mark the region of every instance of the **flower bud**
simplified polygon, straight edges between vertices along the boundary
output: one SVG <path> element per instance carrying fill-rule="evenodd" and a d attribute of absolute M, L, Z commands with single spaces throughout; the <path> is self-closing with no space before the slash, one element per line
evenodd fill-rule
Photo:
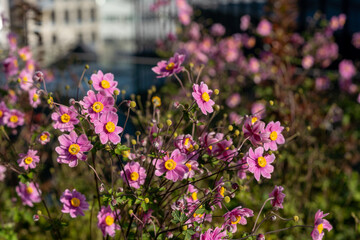
<path fill-rule="evenodd" d="M 36 223 L 38 221 L 40 217 L 38 216 L 40 215 L 33 215 L 33 219 Z"/>
<path fill-rule="evenodd" d="M 272 107 L 274 105 L 274 101 L 270 100 L 269 103 Z"/>
<path fill-rule="evenodd" d="M 85 66 L 85 69 L 89 69 L 89 65 L 87 63 Z"/>
<path fill-rule="evenodd" d="M 136 131 L 135 134 L 136 136 L 140 136 L 141 134 L 141 132 L 140 131 Z"/>
<path fill-rule="evenodd" d="M 214 109 L 215 111 L 219 111 L 220 110 L 220 106 L 216 104 L 215 106 L 214 104 Z"/>
<path fill-rule="evenodd" d="M 149 203 L 149 198 L 145 198 L 144 201 L 146 204 Z"/>
<path fill-rule="evenodd" d="M 136 143 L 137 143 L 135 139 L 132 139 L 131 142 L 132 145 L 136 145 Z"/>
<path fill-rule="evenodd" d="M 239 130 L 235 130 L 234 134 L 236 135 L 234 136 L 239 136 L 240 135 L 240 131 Z"/>
<path fill-rule="evenodd" d="M 121 94 L 124 95 L 126 94 L 126 90 L 121 90 Z"/>
<path fill-rule="evenodd" d="M 172 125 L 172 121 L 169 119 L 168 118 L 166 122 L 169 127 Z"/>
<path fill-rule="evenodd" d="M 262 234 L 258 234 L 257 239 L 255 240 L 265 240 L 265 236 Z"/>
<path fill-rule="evenodd" d="M 72 105 L 76 104 L 75 103 L 75 99 L 74 98 L 70 98 L 69 100 L 69 104 Z"/>
<path fill-rule="evenodd" d="M 161 129 L 165 126 L 161 123 L 158 123 L 157 126 L 160 130 Z"/>
<path fill-rule="evenodd" d="M 228 128 L 229 131 L 233 131 L 233 126 L 231 125 L 229 125 Z"/>
<path fill-rule="evenodd" d="M 272 220 L 270 221 L 276 221 L 277 217 L 274 215 L 273 216 L 272 215 L 270 219 Z"/>
<path fill-rule="evenodd" d="M 294 216 L 293 219 L 296 223 L 297 222 L 299 221 L 299 217 L 298 216 Z"/>
<path fill-rule="evenodd" d="M 132 209 L 131 208 L 128 212 L 130 216 L 131 215 L 134 213 Z"/>
<path fill-rule="evenodd" d="M 185 226 L 182 226 L 182 230 L 185 231 L 188 229 L 187 225 L 183 225 Z"/>
<path fill-rule="evenodd" d="M 229 203 L 231 199 L 230 198 L 229 196 L 225 196 L 224 201 L 225 203 Z"/>
<path fill-rule="evenodd" d="M 36 82 L 40 82 L 44 81 L 44 74 L 40 71 L 36 71 L 33 77 L 33 80 Z"/>
<path fill-rule="evenodd" d="M 219 94 L 219 90 L 217 89 L 215 89 L 214 92 L 215 95 L 218 95 Z"/>
<path fill-rule="evenodd" d="M 38 215 L 42 215 L 42 211 L 40 210 L 38 210 L 37 213 Z"/>
<path fill-rule="evenodd" d="M 130 103 L 130 107 L 133 108 L 137 107 L 136 106 L 136 102 L 135 101 L 131 101 Z"/>
<path fill-rule="evenodd" d="M 70 86 L 68 85 L 66 85 L 65 88 L 65 90 L 68 90 L 66 91 L 70 90 Z"/>
<path fill-rule="evenodd" d="M 120 94 L 119 90 L 114 90 L 113 94 L 116 96 L 118 96 Z"/>
<path fill-rule="evenodd" d="M 195 150 L 198 150 L 199 149 L 199 145 L 197 144 L 195 144 L 194 147 Z"/>

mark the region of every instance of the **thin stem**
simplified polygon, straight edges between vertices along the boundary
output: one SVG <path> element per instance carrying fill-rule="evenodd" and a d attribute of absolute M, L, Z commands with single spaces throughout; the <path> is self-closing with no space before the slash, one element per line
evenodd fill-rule
<path fill-rule="evenodd" d="M 270 197 L 272 198 L 268 198 L 263 204 L 257 216 L 256 220 L 252 229 L 252 232 L 253 234 L 256 227 L 257 222 L 262 211 L 267 202 L 274 199 L 274 197 Z"/>

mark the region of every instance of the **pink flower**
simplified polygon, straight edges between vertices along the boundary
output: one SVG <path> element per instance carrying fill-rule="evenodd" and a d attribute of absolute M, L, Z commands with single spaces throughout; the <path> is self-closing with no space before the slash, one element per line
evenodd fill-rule
<path fill-rule="evenodd" d="M 31 59 L 32 55 L 29 47 L 27 46 L 25 47 L 24 47 L 18 50 L 18 53 L 20 57 L 23 61 L 27 61 L 27 60 Z"/>
<path fill-rule="evenodd" d="M 347 79 L 351 79 L 356 74 L 356 70 L 354 66 L 352 61 L 344 59 L 344 60 L 341 61 L 339 65 L 339 72 L 342 78 Z"/>
<path fill-rule="evenodd" d="M 250 19 L 251 19 L 249 15 L 245 15 L 243 16 L 242 16 L 240 21 L 241 21 L 240 25 L 240 29 L 243 31 L 246 31 L 249 27 L 250 23 Z"/>
<path fill-rule="evenodd" d="M 116 113 L 112 112 L 107 112 L 101 115 L 99 120 L 95 120 L 94 123 L 95 129 L 95 133 L 100 134 L 100 140 L 102 144 L 105 144 L 109 142 L 109 141 L 113 143 L 114 144 L 118 144 L 121 140 L 119 134 L 123 131 L 122 127 L 117 126 L 118 120 L 118 116 Z"/>
<path fill-rule="evenodd" d="M 13 76 L 17 74 L 18 70 L 18 61 L 16 57 L 14 57 L 10 56 L 3 61 L 4 71 L 6 75 L 6 77 Z"/>
<path fill-rule="evenodd" d="M 230 124 L 232 124 L 239 125 L 242 121 L 243 119 L 244 118 L 235 112 L 230 112 L 229 116 L 229 120 Z"/>
<path fill-rule="evenodd" d="M 261 147 L 256 148 L 254 152 L 252 148 L 250 148 L 248 153 L 247 162 L 249 166 L 249 171 L 254 174 L 255 180 L 259 181 L 261 175 L 266 178 L 270 179 L 271 177 L 271 173 L 273 172 L 274 168 L 271 164 L 275 159 L 275 155 L 274 154 L 268 155 L 263 156 L 264 152 L 264 148 L 262 147 Z"/>
<path fill-rule="evenodd" d="M 96 73 L 98 74 L 92 74 L 91 79 L 93 82 L 93 86 L 96 91 L 102 91 L 104 92 L 106 96 L 112 96 L 115 90 L 119 91 L 119 89 L 115 87 L 118 85 L 118 82 L 114 81 L 114 75 L 111 73 L 106 73 L 105 76 L 101 70 L 100 70 Z"/>
<path fill-rule="evenodd" d="M 198 169 L 199 163 L 195 160 L 188 160 L 185 165 L 188 167 L 189 172 L 185 173 L 184 178 L 191 178 L 195 176 L 195 171 L 199 171 L 199 167 Z M 197 156 L 196 157 L 197 159 Z"/>
<path fill-rule="evenodd" d="M 268 20 L 264 19 L 263 20 L 262 19 L 258 25 L 256 30 L 258 34 L 262 36 L 266 36 L 270 35 L 270 34 L 272 30 L 272 25 Z"/>
<path fill-rule="evenodd" d="M 36 64 L 34 60 L 31 59 L 26 62 L 26 66 L 25 66 L 27 71 L 32 75 L 34 74 L 35 70 L 35 64 Z"/>
<path fill-rule="evenodd" d="M 232 161 L 233 159 L 237 154 L 237 149 L 230 149 L 233 143 L 232 139 L 230 138 L 229 140 L 225 139 L 221 140 L 221 141 L 216 143 L 212 145 L 211 155 L 215 157 L 220 160 L 228 162 Z"/>
<path fill-rule="evenodd" d="M 30 104 L 33 108 L 37 108 L 40 103 L 41 103 L 39 95 L 36 88 L 32 88 L 29 92 L 29 100 Z"/>
<path fill-rule="evenodd" d="M 247 155 L 245 155 L 242 159 L 237 162 L 237 165 L 240 165 L 238 169 L 237 175 L 239 178 L 240 179 L 245 179 L 246 177 L 246 173 L 248 170 L 247 157 Z"/>
<path fill-rule="evenodd" d="M 357 48 L 360 49 L 360 32 L 357 32 L 353 34 L 352 39 L 352 43 L 356 49 Z"/>
<path fill-rule="evenodd" d="M 240 206 L 239 206 L 234 209 L 228 212 L 223 216 L 225 220 L 223 227 L 227 226 L 231 226 L 230 227 L 232 231 L 230 232 L 235 233 L 237 230 L 237 224 L 246 225 L 247 223 L 246 217 L 250 217 L 254 216 L 253 212 L 252 210 L 247 208 L 243 208 Z"/>
<path fill-rule="evenodd" d="M 7 106 L 6 106 L 5 102 L 1 101 L 0 104 L 0 125 L 4 125 L 5 124 L 4 120 L 5 114 L 8 110 Z"/>
<path fill-rule="evenodd" d="M 283 208 L 282 202 L 283 203 L 285 196 L 285 195 L 282 191 L 285 189 L 281 186 L 275 186 L 275 187 L 271 193 L 269 195 L 270 199 L 272 197 L 275 199 L 271 200 L 271 202 L 272 206 L 276 208 Z"/>
<path fill-rule="evenodd" d="M 13 52 L 16 50 L 17 46 L 17 36 L 16 34 L 11 32 L 11 34 L 10 32 L 7 36 L 10 48 L 10 51 Z"/>
<path fill-rule="evenodd" d="M 114 106 L 114 98 L 109 96 L 105 96 L 102 92 L 96 94 L 91 90 L 87 91 L 87 96 L 84 97 L 83 101 L 80 101 L 80 103 L 83 107 L 84 108 L 86 113 L 88 113 L 92 122 L 95 120 L 99 120 L 101 114 L 110 111 L 116 112 L 116 109 L 112 106 Z"/>
<path fill-rule="evenodd" d="M 213 108 L 212 106 L 216 103 L 211 99 L 210 98 L 213 91 L 207 88 L 209 87 L 205 84 L 206 83 L 201 82 L 200 87 L 198 84 L 194 84 L 193 87 L 193 91 L 192 95 L 196 101 L 199 107 L 203 114 L 207 115 L 207 113 L 211 113 L 213 112 Z"/>
<path fill-rule="evenodd" d="M 41 201 L 41 195 L 40 197 L 41 192 L 38 186 L 38 184 L 31 182 L 27 184 L 21 183 L 20 181 L 19 186 L 16 187 L 16 191 L 18 195 L 21 199 L 23 203 L 23 205 L 27 205 L 31 207 L 33 207 L 33 203 L 37 203 Z M 39 193 L 38 191 L 37 189 L 39 189 Z"/>
<path fill-rule="evenodd" d="M 190 134 L 186 134 L 188 135 L 181 135 L 176 138 L 174 142 L 175 147 L 181 151 L 179 152 L 186 154 L 187 158 L 187 160 L 197 160 L 199 156 L 199 154 L 195 151 L 194 146 L 195 144 L 196 146 L 196 142 L 195 142 Z"/>
<path fill-rule="evenodd" d="M 191 16 L 193 11 L 192 7 L 188 4 L 186 0 L 176 0 L 176 5 L 178 9 L 178 17 L 180 22 L 185 26 L 190 24 L 191 20 Z"/>
<path fill-rule="evenodd" d="M 6 167 L 2 165 L 0 165 L 0 181 L 3 181 L 5 178 Z"/>
<path fill-rule="evenodd" d="M 15 128 L 24 124 L 24 114 L 21 112 L 15 109 L 12 109 L 4 113 L 4 118 L 3 120 L 6 125 L 11 128 Z"/>
<path fill-rule="evenodd" d="M 30 169 L 29 168 L 33 169 L 37 166 L 35 165 L 40 162 L 40 160 L 39 156 L 36 155 L 38 151 L 29 149 L 27 153 L 26 154 L 20 153 L 22 154 L 19 154 L 20 159 L 17 160 L 18 163 L 20 167 L 22 167 L 26 170 Z"/>
<path fill-rule="evenodd" d="M 137 162 L 135 162 L 131 161 L 124 166 L 125 174 L 124 171 L 121 171 L 121 178 L 122 176 L 124 182 L 126 183 L 128 180 L 130 187 L 134 187 L 136 189 L 140 188 L 140 185 L 143 185 L 145 181 L 146 177 L 146 172 L 144 168 L 140 166 L 141 165 Z"/>
<path fill-rule="evenodd" d="M 239 105 L 241 101 L 241 97 L 239 93 L 235 93 L 231 95 L 227 98 L 226 103 L 228 107 L 233 108 Z"/>
<path fill-rule="evenodd" d="M 326 220 L 322 218 L 326 217 L 329 213 L 323 214 L 323 211 L 320 210 L 319 209 L 315 215 L 314 228 L 312 232 L 311 231 L 311 236 L 313 240 L 320 240 L 323 238 L 324 234 L 323 230 L 326 229 L 327 231 L 331 231 L 332 229 L 332 225 Z"/>
<path fill-rule="evenodd" d="M 251 117 L 253 118 L 248 118 L 246 119 L 242 128 L 245 137 L 248 138 L 251 143 L 255 146 L 260 145 L 262 144 L 270 141 L 269 137 L 271 133 L 269 133 L 264 130 L 265 126 L 265 123 L 259 120 L 257 120 L 257 117 Z"/>
<path fill-rule="evenodd" d="M 26 91 L 30 90 L 33 86 L 33 81 L 31 73 L 24 69 L 24 70 L 21 71 L 19 75 L 20 83 L 20 87 L 25 91 Z"/>
<path fill-rule="evenodd" d="M 78 124 L 80 122 L 77 118 L 78 114 L 74 106 L 67 107 L 63 106 L 60 106 L 57 112 L 52 113 L 51 117 L 53 121 L 55 121 L 52 126 L 56 129 L 58 129 L 63 132 L 67 131 L 69 132 L 75 129 L 74 125 Z"/>
<path fill-rule="evenodd" d="M 178 181 L 183 179 L 185 174 L 189 171 L 188 167 L 183 163 L 186 161 L 186 155 L 182 153 L 177 149 L 176 149 L 172 152 L 170 158 L 167 154 L 163 159 L 157 159 L 156 162 L 156 167 L 155 174 L 156 176 L 160 176 L 166 173 L 165 178 L 174 182 Z"/>
<path fill-rule="evenodd" d="M 64 134 L 58 137 L 59 143 L 60 141 L 60 146 L 56 147 L 55 150 L 59 155 L 60 156 L 56 159 L 60 163 L 64 163 L 69 165 L 69 167 L 76 167 L 78 164 L 78 160 L 80 160 L 85 161 L 87 157 L 84 153 L 91 150 L 93 146 L 92 145 L 85 134 L 83 134 L 78 137 L 78 136 L 75 131 L 71 131 L 69 135 L 68 134 Z"/>
<path fill-rule="evenodd" d="M 314 62 L 314 58 L 312 56 L 308 55 L 306 56 L 302 59 L 302 67 L 305 69 L 309 69 L 313 66 Z"/>
<path fill-rule="evenodd" d="M 50 133 L 46 131 L 42 132 L 38 137 L 38 141 L 40 142 L 40 144 L 44 145 L 49 142 L 50 142 Z"/>
<path fill-rule="evenodd" d="M 115 223 L 117 219 L 116 215 L 118 215 L 120 219 L 119 212 L 116 213 L 111 210 L 110 206 L 105 207 L 103 206 L 102 206 L 100 211 L 97 216 L 98 220 L 98 224 L 97 225 L 100 230 L 101 230 L 104 237 L 107 235 L 114 237 L 115 235 L 115 230 L 119 230 L 120 228 L 120 226 L 119 225 Z"/>
<path fill-rule="evenodd" d="M 176 54 L 167 61 L 163 60 L 157 63 L 157 66 L 153 67 L 152 70 L 154 72 L 159 75 L 157 77 L 157 78 L 161 78 L 170 76 L 174 74 L 176 74 L 182 71 L 183 69 L 184 68 L 180 65 L 184 62 L 185 56 L 186 55 L 180 55 L 182 54 L 174 53 Z"/>
<path fill-rule="evenodd" d="M 80 216 L 84 216 L 84 212 L 82 211 L 85 211 L 89 209 L 89 205 L 86 201 L 86 197 L 82 194 L 78 192 L 74 189 L 71 191 L 68 189 L 66 189 L 60 198 L 60 202 L 64 205 L 63 206 L 61 211 L 64 213 L 69 213 L 72 218 L 75 218 L 80 215 Z"/>
<path fill-rule="evenodd" d="M 273 121 L 269 122 L 264 131 L 269 133 L 269 137 L 271 141 L 269 142 L 264 143 L 264 148 L 266 151 L 270 149 L 273 151 L 275 151 L 278 149 L 277 144 L 283 144 L 285 143 L 285 139 L 281 133 L 283 131 L 284 127 L 281 126 L 279 121 L 275 122 L 275 124 Z"/>
<path fill-rule="evenodd" d="M 253 73 L 258 73 L 260 68 L 260 66 L 259 62 L 256 58 L 252 57 L 249 60 L 248 67 L 250 72 Z"/>
<path fill-rule="evenodd" d="M 256 102 L 252 104 L 251 109 L 251 114 L 254 116 L 258 119 L 263 119 L 266 115 L 266 109 L 265 105 L 261 102 Z"/>
<path fill-rule="evenodd" d="M 227 235 L 226 231 L 223 230 L 223 228 L 219 228 L 217 227 L 214 229 L 208 229 L 204 234 L 203 232 L 200 236 L 200 240 L 217 240 L 224 239 Z"/>
<path fill-rule="evenodd" d="M 317 79 L 316 77 L 315 84 L 315 89 L 318 91 L 323 91 L 329 89 L 330 85 L 330 81 L 329 78 L 325 77 L 318 77 Z"/>
<path fill-rule="evenodd" d="M 225 27 L 221 24 L 220 23 L 216 23 L 213 25 L 212 26 L 210 30 L 211 34 L 216 37 L 220 37 L 224 35 L 226 31 Z"/>

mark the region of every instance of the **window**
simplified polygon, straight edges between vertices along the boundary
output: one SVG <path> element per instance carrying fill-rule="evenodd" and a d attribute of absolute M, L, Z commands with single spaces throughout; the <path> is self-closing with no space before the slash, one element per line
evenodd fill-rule
<path fill-rule="evenodd" d="M 77 12 L 77 18 L 79 23 L 83 22 L 82 21 L 82 13 L 81 9 L 78 9 Z"/>
<path fill-rule="evenodd" d="M 55 24 L 56 18 L 55 12 L 53 10 L 51 13 L 51 23 L 54 24 Z"/>
<path fill-rule="evenodd" d="M 69 11 L 67 10 L 65 10 L 64 16 L 64 20 L 67 25 L 69 22 Z"/>
<path fill-rule="evenodd" d="M 91 9 L 90 16 L 91 14 L 91 21 L 94 22 L 95 22 L 96 18 L 96 14 L 95 9 Z"/>

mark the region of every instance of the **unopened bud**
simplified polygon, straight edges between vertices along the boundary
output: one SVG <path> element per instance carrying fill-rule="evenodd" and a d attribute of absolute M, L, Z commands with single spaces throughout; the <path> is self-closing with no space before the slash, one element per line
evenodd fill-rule
<path fill-rule="evenodd" d="M 136 136 L 140 136 L 141 134 L 141 132 L 140 131 L 136 131 L 135 134 Z"/>
<path fill-rule="evenodd" d="M 37 71 L 37 73 L 36 71 L 33 77 L 33 80 L 36 82 L 40 82 L 44 81 L 44 75 L 41 71 Z"/>
<path fill-rule="evenodd" d="M 169 118 L 166 122 L 169 127 L 172 125 L 172 122 Z"/>
<path fill-rule="evenodd" d="M 274 105 L 274 101 L 270 100 L 269 103 L 272 107 Z"/>
<path fill-rule="evenodd" d="M 136 106 L 136 102 L 135 101 L 131 101 L 130 103 L 130 107 L 133 108 L 137 107 Z"/>
<path fill-rule="evenodd" d="M 160 130 L 161 129 L 165 126 L 161 123 L 158 123 L 157 126 Z"/>
<path fill-rule="evenodd" d="M 220 110 L 220 106 L 216 104 L 215 106 L 214 104 L 214 109 L 215 111 L 219 111 Z"/>
<path fill-rule="evenodd" d="M 38 216 L 40 215 L 33 215 L 33 219 L 36 223 L 38 221 L 40 217 Z"/>
<path fill-rule="evenodd" d="M 233 131 L 233 126 L 231 125 L 229 125 L 228 128 L 229 131 Z"/>
<path fill-rule="evenodd" d="M 146 204 L 149 203 L 149 198 L 145 198 L 144 201 Z"/>
<path fill-rule="evenodd" d="M 270 221 L 276 221 L 277 217 L 274 215 L 273 216 L 272 215 L 270 219 L 272 220 Z"/>
<path fill-rule="evenodd" d="M 120 93 L 120 91 L 118 90 L 114 90 L 113 94 L 116 96 L 118 96 Z"/>
<path fill-rule="evenodd" d="M 234 136 L 239 136 L 240 135 L 240 131 L 239 130 L 235 130 L 234 134 L 236 135 Z"/>
<path fill-rule="evenodd" d="M 231 199 L 230 198 L 229 196 L 225 196 L 224 201 L 225 203 L 229 203 Z"/>
<path fill-rule="evenodd" d="M 128 212 L 130 216 L 131 215 L 134 213 L 132 209 L 131 208 Z"/>
<path fill-rule="evenodd" d="M 121 94 L 124 95 L 126 94 L 126 90 L 121 90 Z"/>
<path fill-rule="evenodd" d="M 65 88 L 65 90 L 68 90 L 66 91 L 70 90 L 70 86 L 68 85 L 66 85 Z"/>
<path fill-rule="evenodd" d="M 255 239 L 258 240 L 265 240 L 265 236 L 262 234 L 258 234 L 257 238 Z"/>
<path fill-rule="evenodd" d="M 85 66 L 85 69 L 89 69 L 89 65 L 87 63 Z"/>
<path fill-rule="evenodd" d="M 199 149 L 199 145 L 197 144 L 195 144 L 194 147 L 195 150 L 198 150 Z"/>
<path fill-rule="evenodd" d="M 76 101 L 74 100 L 76 99 L 70 98 L 69 100 L 69 104 L 72 105 L 74 105 Z"/>
<path fill-rule="evenodd" d="M 182 228 L 183 231 L 186 231 L 188 229 L 187 225 L 184 225 Z"/>
<path fill-rule="evenodd" d="M 132 145 L 136 145 L 136 143 L 137 143 L 135 139 L 132 139 L 131 142 Z"/>
<path fill-rule="evenodd" d="M 215 89 L 214 92 L 215 95 L 218 95 L 219 94 L 219 90 L 217 89 Z"/>
<path fill-rule="evenodd" d="M 298 216 L 294 216 L 293 219 L 296 223 L 297 222 L 299 221 L 299 217 Z"/>

